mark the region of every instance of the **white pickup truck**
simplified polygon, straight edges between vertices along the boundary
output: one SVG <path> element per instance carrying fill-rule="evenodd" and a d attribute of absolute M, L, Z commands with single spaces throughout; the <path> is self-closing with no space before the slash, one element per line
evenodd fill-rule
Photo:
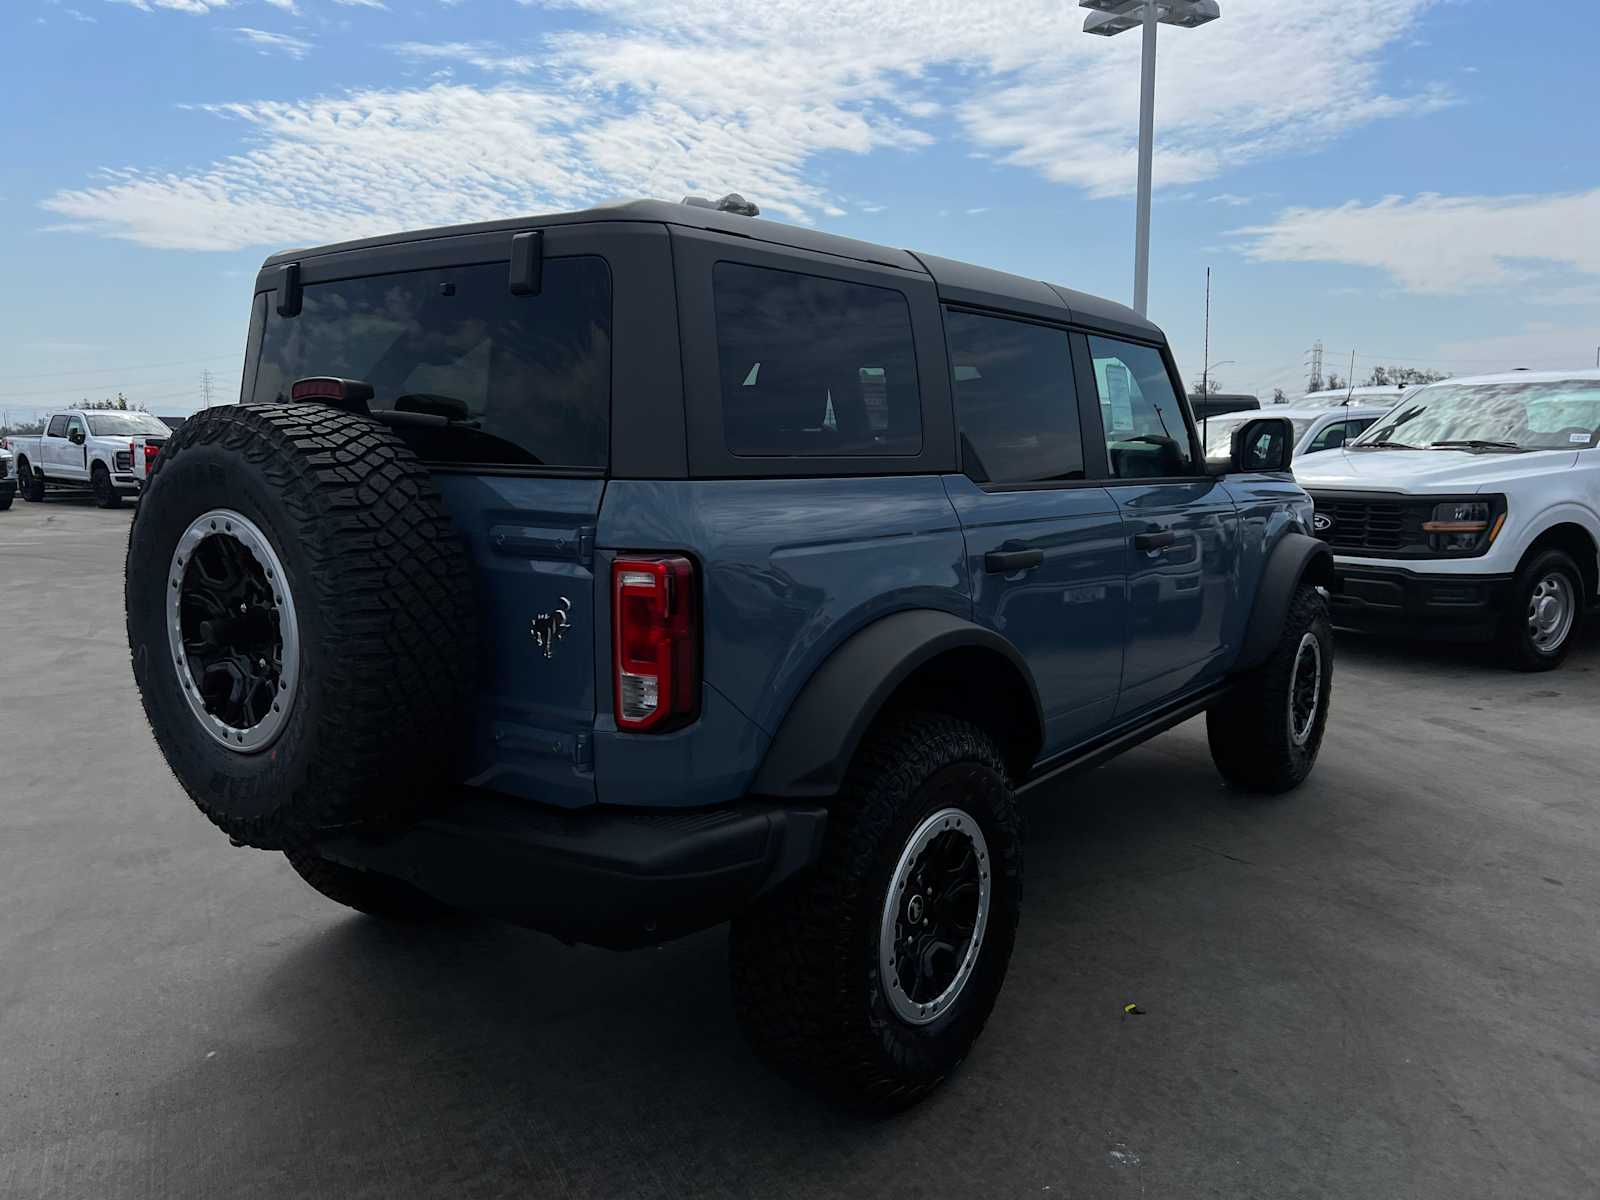
<path fill-rule="evenodd" d="M 138 496 L 160 450 L 171 432 L 161 420 L 145 412 L 116 410 L 64 410 L 48 416 L 43 435 L 8 438 L 16 460 L 17 479 L 24 499 L 36 502 L 43 500 L 47 489 L 89 489 L 102 508 L 115 508 L 126 495 Z"/>

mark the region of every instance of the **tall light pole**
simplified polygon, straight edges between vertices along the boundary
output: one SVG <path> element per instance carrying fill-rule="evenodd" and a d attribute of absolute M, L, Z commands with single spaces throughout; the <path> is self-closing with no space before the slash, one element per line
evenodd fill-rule
<path fill-rule="evenodd" d="M 1141 315 L 1147 315 L 1152 178 L 1155 65 L 1158 22 L 1191 29 L 1220 18 L 1218 0 L 1079 0 L 1080 7 L 1093 10 L 1085 19 L 1084 32 L 1111 37 L 1139 26 L 1143 32 L 1141 83 L 1134 295 L 1134 308 Z"/>

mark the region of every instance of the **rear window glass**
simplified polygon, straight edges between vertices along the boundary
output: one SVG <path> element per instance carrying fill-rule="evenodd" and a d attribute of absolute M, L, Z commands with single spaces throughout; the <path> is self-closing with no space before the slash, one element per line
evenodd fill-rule
<path fill-rule="evenodd" d="M 920 400 L 909 306 L 898 290 L 727 262 L 716 264 L 713 275 L 724 435 L 729 452 L 743 456 L 910 456 L 920 453 L 922 442 Z"/>
<path fill-rule="evenodd" d="M 253 396 L 259 403 L 287 399 L 291 384 L 302 377 L 327 376 L 364 380 L 374 388 L 373 410 L 404 410 L 448 419 L 448 424 L 401 426 L 400 431 L 423 458 L 438 462 L 603 468 L 608 458 L 611 355 L 611 288 L 608 267 L 598 256 L 546 259 L 539 295 L 514 297 L 508 290 L 507 264 L 496 263 L 382 275 L 305 286 L 301 315 L 283 319 L 269 306 Z"/>

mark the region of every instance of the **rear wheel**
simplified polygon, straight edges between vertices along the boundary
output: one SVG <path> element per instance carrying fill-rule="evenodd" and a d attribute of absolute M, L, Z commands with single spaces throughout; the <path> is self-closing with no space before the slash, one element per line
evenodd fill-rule
<path fill-rule="evenodd" d="M 1560 667 L 1575 641 L 1582 618 L 1584 593 L 1578 569 L 1569 554 L 1552 548 L 1532 556 L 1521 566 L 1513 583 L 1510 602 L 1504 616 L 1499 638 L 1501 651 L 1508 664 L 1519 671 L 1538 672 Z"/>
<path fill-rule="evenodd" d="M 452 911 L 447 905 L 401 881 L 382 875 L 354 869 L 321 857 L 310 849 L 285 852 L 291 866 L 312 888 L 331 900 L 370 915 L 397 921 L 423 921 L 438 918 Z"/>
<path fill-rule="evenodd" d="M 109 470 L 102 464 L 96 463 L 92 470 L 91 488 L 97 504 L 101 509 L 113 509 L 120 506 L 121 498 L 115 487 Z"/>
<path fill-rule="evenodd" d="M 1310 774 L 1324 736 L 1331 697 L 1333 643 L 1326 602 L 1314 586 L 1303 583 L 1293 599 L 1278 644 L 1267 661 L 1238 680 L 1227 697 L 1207 713 L 1208 740 L 1215 765 L 1229 783 L 1246 790 L 1273 793 L 1292 790 Z"/>
<path fill-rule="evenodd" d="M 927 1095 L 960 1064 L 984 1026 L 1006 975 L 1021 908 L 1021 823 L 1000 754 L 989 737 L 965 721 L 926 713 L 887 725 L 864 746 L 832 811 L 821 861 L 812 874 L 735 920 L 731 936 L 732 982 L 741 1023 L 758 1052 L 782 1073 L 853 1105 L 878 1110 L 905 1108 Z"/>
<path fill-rule="evenodd" d="M 45 496 L 45 483 L 43 477 L 33 469 L 31 464 L 25 459 L 19 461 L 18 469 L 20 489 L 24 499 L 34 503 L 42 502 Z"/>

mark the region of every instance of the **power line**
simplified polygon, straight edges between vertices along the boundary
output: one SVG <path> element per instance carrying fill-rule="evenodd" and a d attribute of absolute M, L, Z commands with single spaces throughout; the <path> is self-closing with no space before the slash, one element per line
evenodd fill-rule
<path fill-rule="evenodd" d="M 42 400 L 47 404 L 55 397 L 81 397 L 88 393 L 112 389 L 112 383 L 95 383 L 86 385 L 0 395 L 0 400 L 11 402 L 23 402 L 31 400 Z M 159 387 L 188 381 L 191 377 L 187 375 L 150 380 L 122 382 L 121 389 Z"/>
<path fill-rule="evenodd" d="M 113 366 L 102 368 L 93 368 L 83 371 L 74 370 L 70 371 L 12 375 L 0 375 L 0 380 L 11 382 L 50 378 L 79 377 L 91 375 L 115 374 L 127 371 L 194 365 L 241 357 L 240 353 L 230 353 L 185 360 L 172 360 L 167 362 Z"/>

